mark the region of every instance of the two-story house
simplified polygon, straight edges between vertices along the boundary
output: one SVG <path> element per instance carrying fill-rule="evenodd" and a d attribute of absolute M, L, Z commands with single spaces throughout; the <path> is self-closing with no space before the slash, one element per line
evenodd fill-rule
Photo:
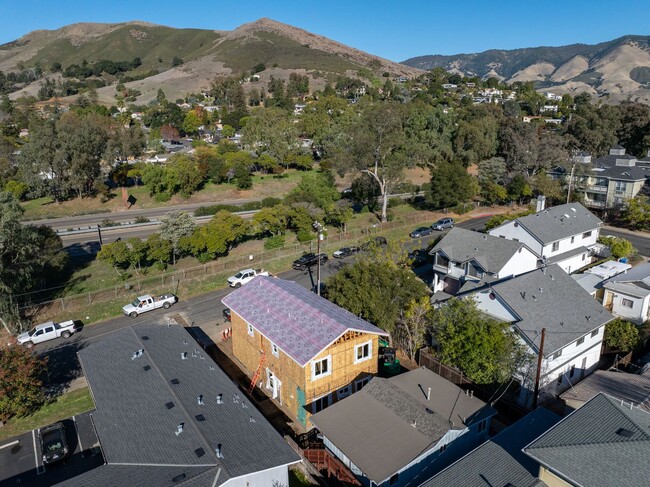
<path fill-rule="evenodd" d="M 361 484 L 367 487 L 388 487 L 417 486 L 445 467 L 464 455 L 487 439 L 492 417 L 496 412 L 492 407 L 426 368 L 418 368 L 388 379 L 376 377 L 360 392 L 349 397 L 312 417 L 312 422 L 322 434 L 325 447 L 352 471 Z"/>
<path fill-rule="evenodd" d="M 609 154 L 592 160 L 592 156 L 582 151 L 577 153 L 572 157 L 573 169 L 573 179 L 570 183 L 572 188 L 572 193 L 582 194 L 585 205 L 590 208 L 605 209 L 619 206 L 628 200 L 637 196 L 645 184 L 648 175 L 650 175 L 645 159 L 638 160 L 635 156 L 626 154 L 626 149 L 619 144 L 610 149 Z M 558 167 L 549 172 L 549 176 L 568 181 L 571 176 L 564 167 Z"/>
<path fill-rule="evenodd" d="M 223 298 L 221 302 L 231 310 L 233 356 L 242 364 L 254 383 L 274 399 L 281 409 L 304 426 L 309 426 L 308 419 L 310 415 L 361 389 L 378 370 L 378 337 L 388 335 L 382 330 L 294 282 L 270 277 L 258 276 L 247 284 Z"/>
<path fill-rule="evenodd" d="M 610 278 L 603 283 L 604 294 L 603 297 L 603 305 L 616 316 L 640 325 L 646 322 L 650 317 L 650 263 L 645 263 L 635 267 L 628 271 Z"/>
<path fill-rule="evenodd" d="M 539 258 L 528 248 L 522 243 L 456 227 L 449 231 L 432 249 L 429 254 L 433 256 L 433 266 L 434 276 L 432 286 L 434 292 L 442 292 L 453 295 L 483 283 L 518 275 L 534 270 L 537 266 Z"/>
<path fill-rule="evenodd" d="M 548 265 L 553 264 L 559 265 L 565 272 L 570 273 L 579 269 L 590 263 L 590 250 L 597 242 L 602 221 L 579 203 L 571 203 L 543 209 L 533 214 L 511 220 L 489 231 L 491 235 L 523 243 Z"/>
<path fill-rule="evenodd" d="M 605 325 L 615 317 L 604 308 L 568 274 L 557 265 L 551 265 L 508 280 L 503 281 L 464 295 L 474 298 L 478 308 L 490 316 L 509 323 L 525 345 L 531 358 L 519 371 L 516 377 L 521 385 L 518 401 L 523 405 L 530 406 L 533 400 L 537 362 L 541 346 L 542 330 L 545 330 L 540 377 L 540 393 L 555 396 L 598 368 Z"/>
<path fill-rule="evenodd" d="M 610 396 L 600 393 L 584 405 L 563 419 L 523 449 L 524 453 L 539 464 L 538 478 L 547 486 L 578 487 L 609 487 L 614 485 L 641 486 L 648 485 L 650 477 L 650 464 L 647 460 L 650 454 L 650 413 Z"/>

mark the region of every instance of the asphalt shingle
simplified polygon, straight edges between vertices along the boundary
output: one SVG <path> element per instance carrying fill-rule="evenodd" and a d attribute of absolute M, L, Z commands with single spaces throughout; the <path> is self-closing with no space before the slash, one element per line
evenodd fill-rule
<path fill-rule="evenodd" d="M 601 393 L 596 396 L 579 409 L 572 413 L 526 447 L 524 451 L 535 460 L 551 468 L 575 484 L 592 487 L 609 487 L 613 485 L 647 485 L 650 478 L 650 465 L 647 460 L 650 455 L 650 414 Z"/>
<path fill-rule="evenodd" d="M 538 464 L 522 452 L 522 448 L 560 420 L 559 416 L 544 408 L 538 408 L 474 450 L 420 486 L 423 487 L 446 487 L 450 486 L 479 487 L 491 486 L 496 487 L 530 487 L 538 485 Z"/>
<path fill-rule="evenodd" d="M 120 331 L 78 352 L 97 407 L 93 420 L 108 465 L 187 467 L 186 478 L 205 467 L 208 478 L 212 469 L 214 474 L 206 485 L 220 485 L 232 478 L 300 461 L 298 457 L 256 408 L 250 404 L 228 377 L 179 325 L 137 325 Z M 222 458 L 217 457 L 216 448 L 221 445 Z M 182 432 L 176 435 L 178 424 L 183 424 Z M 219 473 L 218 483 L 213 484 L 217 469 Z M 146 485 L 168 485 L 161 481 Z M 221 393 L 221 403 L 216 399 Z M 184 485 L 176 481 L 173 485 Z"/>
<path fill-rule="evenodd" d="M 494 409 L 476 398 L 468 396 L 460 388 L 427 369 L 419 368 L 389 379 L 374 378 L 360 391 L 312 416 L 311 420 L 321 432 L 373 481 L 378 484 L 436 445 L 448 430 L 462 430 L 466 427 L 489 417 L 495 413 Z M 426 397 L 431 387 L 430 400 Z"/>
<path fill-rule="evenodd" d="M 430 256 L 441 250 L 449 259 L 455 262 L 464 263 L 475 259 L 487 272 L 498 273 L 524 246 L 519 242 L 505 239 L 486 234 L 455 227 L 449 231 L 435 247 L 430 252 Z"/>
<path fill-rule="evenodd" d="M 539 344 L 538 335 L 543 327 L 547 330 L 544 352 L 546 356 L 598 328 L 613 319 L 613 315 L 604 308 L 569 275 L 564 272 L 558 265 L 553 265 L 492 285 L 491 289 L 514 311 L 519 318 L 514 324 L 521 333 L 527 337 L 529 342 L 535 346 Z"/>
<path fill-rule="evenodd" d="M 582 205 L 578 203 L 571 203 L 557 206 L 550 207 L 537 213 L 518 218 L 516 221 L 524 227 L 541 242 L 545 245 L 568 237 L 581 234 L 598 228 L 602 225 L 602 221 Z"/>

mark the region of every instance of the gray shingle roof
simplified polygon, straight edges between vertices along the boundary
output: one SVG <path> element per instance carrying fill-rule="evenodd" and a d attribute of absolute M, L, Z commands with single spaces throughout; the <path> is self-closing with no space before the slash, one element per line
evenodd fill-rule
<path fill-rule="evenodd" d="M 588 253 L 588 249 L 583 246 L 579 247 L 550 257 L 547 261 L 548 264 L 560 263 L 566 260 L 574 257 L 578 255 Z"/>
<path fill-rule="evenodd" d="M 144 486 L 154 486 L 211 487 L 218 474 L 218 486 L 228 479 L 222 476 L 222 470 L 213 467 L 163 466 L 151 466 L 115 465 L 107 464 L 88 471 L 56 485 L 60 487 L 97 487 L 121 485 Z"/>
<path fill-rule="evenodd" d="M 303 367 L 312 359 L 344 333 L 349 330 L 387 336 L 386 332 L 294 282 L 270 277 L 258 276 L 246 285 L 234 291 L 222 299 L 222 303 L 246 321 Z"/>
<path fill-rule="evenodd" d="M 569 275 L 556 265 L 551 265 L 544 269 L 539 269 L 493 285 L 491 289 L 508 304 L 520 319 L 514 323 L 517 328 L 535 346 L 539 345 L 538 333 L 545 327 L 547 331 L 544 350 L 546 356 L 583 336 L 613 319 L 613 315 L 606 310 Z"/>
<path fill-rule="evenodd" d="M 607 177 L 614 180 L 635 181 L 645 180 L 650 174 L 645 166 L 619 166 L 613 165 L 610 167 L 600 167 L 598 171 L 596 168 L 593 172 L 593 176 L 598 177 Z M 627 156 L 605 156 L 608 157 L 618 157 L 619 159 Z"/>
<path fill-rule="evenodd" d="M 419 368 L 388 379 L 375 377 L 362 390 L 327 408 L 310 418 L 320 431 L 375 483 L 379 484 L 436 444 L 450 429 L 459 430 L 495 414 L 495 410 L 475 397 L 470 397 L 460 388 L 427 369 Z M 430 400 L 425 399 L 429 386 L 431 390 Z"/>
<path fill-rule="evenodd" d="M 646 486 L 650 477 L 650 414 L 637 408 L 633 408 L 601 393 L 596 396 L 583 406 L 569 415 L 525 448 L 524 451 L 534 459 L 558 472 L 574 484 L 592 487 L 610 487 L 614 485 Z"/>
<path fill-rule="evenodd" d="M 560 420 L 559 416 L 545 408 L 538 408 L 474 450 L 420 486 L 423 487 L 447 487 L 452 486 L 475 487 L 484 487 L 488 486 L 499 487 L 530 487 L 538 485 L 538 464 L 522 452 L 522 448 Z"/>
<path fill-rule="evenodd" d="M 180 326 L 138 325 L 118 331 L 78 352 L 97 407 L 92 416 L 107 464 L 146 465 L 187 467 L 187 477 L 198 468 L 221 469 L 217 486 L 231 478 L 299 461 L 298 457 L 255 407 L 247 401 L 228 377 Z M 216 458 L 215 447 L 222 445 L 223 458 Z M 182 434 L 175 435 L 179 423 L 184 423 Z M 133 358 L 133 353 L 140 349 L 144 351 L 140 357 Z M 217 394 L 222 394 L 223 404 L 217 404 Z M 203 396 L 203 405 L 198 404 L 199 395 Z M 208 485 L 212 485 L 213 475 Z"/>
<path fill-rule="evenodd" d="M 587 273 L 582 274 L 571 274 L 571 277 L 584 289 L 591 294 L 591 293 L 595 293 L 598 289 L 602 288 L 602 278 L 595 274 Z"/>
<path fill-rule="evenodd" d="M 534 214 L 521 217 L 515 220 L 523 226 L 543 244 L 547 244 L 568 237 L 581 234 L 585 232 L 599 228 L 603 222 L 579 203 L 571 203 L 548 208 Z"/>
<path fill-rule="evenodd" d="M 472 231 L 454 226 L 430 252 L 431 256 L 441 249 L 452 261 L 464 263 L 475 259 L 487 272 L 498 273 L 515 254 L 524 246 L 522 243 L 497 237 L 487 234 Z"/>
<path fill-rule="evenodd" d="M 615 371 L 598 370 L 588 376 L 561 395 L 561 399 L 586 402 L 601 392 L 633 404 L 642 408 L 650 413 L 650 376 L 641 374 L 633 374 Z"/>
<path fill-rule="evenodd" d="M 634 296 L 643 297 L 650 295 L 650 262 L 648 262 L 634 267 L 626 272 L 607 279 L 603 284 L 605 288 Z"/>

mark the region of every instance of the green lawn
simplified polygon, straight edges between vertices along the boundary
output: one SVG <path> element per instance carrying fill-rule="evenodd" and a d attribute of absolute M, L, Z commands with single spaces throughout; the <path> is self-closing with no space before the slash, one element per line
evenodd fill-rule
<path fill-rule="evenodd" d="M 11 418 L 4 426 L 0 428 L 0 441 L 1 441 L 70 417 L 95 408 L 88 386 L 84 388 L 66 393 L 41 407 L 39 410 L 28 416 Z"/>
<path fill-rule="evenodd" d="M 309 482 L 305 476 L 301 471 L 296 469 L 291 469 L 293 470 L 289 470 L 289 487 L 310 487 L 315 485 Z"/>

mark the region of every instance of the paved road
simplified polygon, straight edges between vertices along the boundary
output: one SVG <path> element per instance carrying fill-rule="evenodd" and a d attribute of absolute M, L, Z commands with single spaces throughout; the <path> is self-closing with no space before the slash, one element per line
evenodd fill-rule
<path fill-rule="evenodd" d="M 207 335 L 213 332 L 215 324 L 221 323 L 222 298 L 232 290 L 228 288 L 218 290 L 177 303 L 169 310 L 159 310 L 147 313 L 135 319 L 121 317 L 109 320 L 96 325 L 87 326 L 79 333 L 67 340 L 60 339 L 35 346 L 35 351 L 40 355 L 48 357 L 48 382 L 50 387 L 65 386 L 82 373 L 76 355 L 77 351 L 113 332 L 136 323 L 163 323 L 166 315 L 183 313 L 189 321 L 202 328 Z M 316 288 L 316 267 L 306 271 L 289 270 L 278 275 L 282 278 L 294 281 L 309 289 Z M 330 259 L 322 268 L 322 280 L 335 273 L 343 266 L 353 261 L 353 256 L 345 259 Z M 426 247 L 437 238 L 446 233 L 436 231 L 432 235 L 419 239 L 414 239 L 406 245 L 409 251 Z M 461 223 L 457 226 L 469 229 L 482 229 L 488 217 L 481 217 Z M 425 280 L 430 278 L 431 269 L 427 264 L 415 270 L 418 275 Z"/>
<path fill-rule="evenodd" d="M 210 206 L 216 204 L 242 205 L 242 204 L 254 201 L 259 201 L 256 199 L 233 199 L 228 201 L 218 202 L 207 202 L 151 208 L 138 208 L 108 213 L 102 213 L 59 218 L 46 219 L 29 221 L 28 223 L 36 225 L 46 225 L 56 230 L 65 230 L 71 228 L 81 228 L 98 225 L 105 219 L 123 223 L 133 221 L 138 217 L 144 217 L 152 219 L 156 219 L 161 217 L 172 211 L 181 210 L 191 212 L 200 207 Z"/>

